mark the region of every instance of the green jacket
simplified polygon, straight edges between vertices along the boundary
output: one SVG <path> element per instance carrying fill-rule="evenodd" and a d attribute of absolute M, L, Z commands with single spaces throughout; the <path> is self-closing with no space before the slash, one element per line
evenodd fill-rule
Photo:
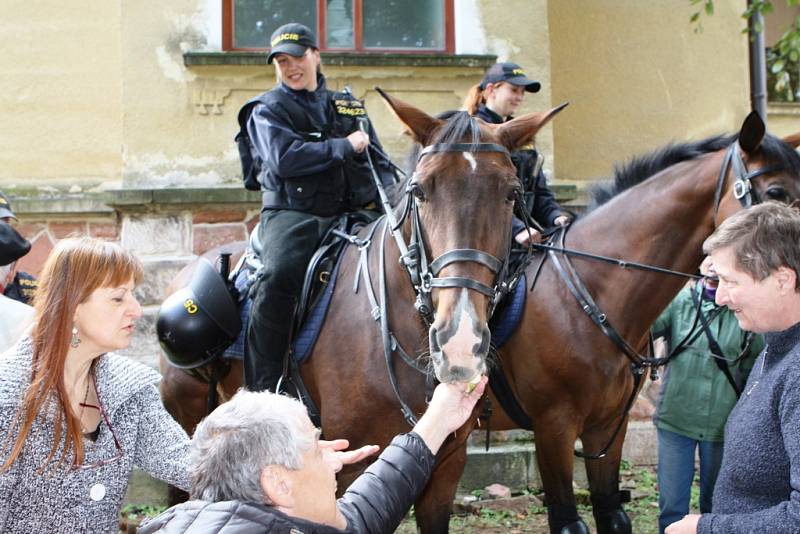
<path fill-rule="evenodd" d="M 700 334 L 690 343 L 669 363 L 663 376 L 658 405 L 654 421 L 657 427 L 700 441 L 723 441 L 726 420 L 737 400 L 736 394 L 722 371 L 713 360 L 708 341 L 699 319 L 695 331 Z M 682 341 L 694 323 L 696 312 L 691 292 L 699 293 L 699 286 L 689 285 L 681 291 L 657 320 L 653 327 L 654 336 L 666 336 L 669 346 L 673 347 Z M 726 358 L 730 361 L 739 356 L 746 344 L 747 334 L 739 328 L 735 314 L 726 308 L 708 326 Z M 763 336 L 754 336 L 745 356 L 738 363 L 728 363 L 731 373 L 740 387 L 744 385 L 755 360 L 764 346 Z M 702 310 L 707 318 L 717 307 L 711 300 L 703 300 Z"/>

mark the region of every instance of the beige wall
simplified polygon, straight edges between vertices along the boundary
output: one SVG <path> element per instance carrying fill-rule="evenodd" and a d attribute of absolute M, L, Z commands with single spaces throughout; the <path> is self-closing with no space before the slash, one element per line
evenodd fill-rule
<path fill-rule="evenodd" d="M 215 48 L 219 11 L 210 0 L 139 0 L 132 2 L 31 3 L 14 0 L 0 19 L 4 55 L 0 55 L 0 117 L 0 185 L 103 182 L 139 187 L 239 185 L 238 159 L 232 139 L 236 131 L 235 114 L 242 102 L 275 84 L 273 70 L 266 66 L 184 67 L 183 52 Z M 686 0 L 457 0 L 457 16 L 469 18 L 469 34 L 458 37 L 469 49 L 520 63 L 532 77 L 542 82 L 542 92 L 527 95 L 522 112 L 546 109 L 568 99 L 572 105 L 536 138 L 558 181 L 584 180 L 609 173 L 613 163 L 676 139 L 695 138 L 736 129 L 748 110 L 747 42 L 740 31 L 745 0 L 716 2 L 716 15 L 703 18 L 704 31 L 696 34 L 688 20 L 694 9 Z M 399 134 L 400 127 L 371 89 L 375 84 L 432 113 L 459 106 L 469 87 L 481 79 L 481 69 L 461 67 L 325 67 L 333 88 L 347 82 L 363 97 L 387 148 L 397 157 L 407 151 L 408 141 Z"/>
<path fill-rule="evenodd" d="M 123 113 L 120 86 L 121 59 L 120 54 L 120 2 L 102 2 L 79 0 L 43 3 L 20 0 L 4 0 L 0 20 L 0 73 L 0 183 L 49 180 L 66 181 L 70 183 L 119 179 L 122 136 L 120 118 Z"/>
<path fill-rule="evenodd" d="M 569 180 L 584 180 L 609 174 L 613 163 L 658 146 L 672 139 L 700 138 L 713 134 L 737 129 L 749 110 L 747 47 L 746 37 L 739 33 L 743 23 L 739 16 L 745 6 L 744 0 L 715 2 L 716 12 L 713 17 L 703 17 L 703 33 L 695 33 L 688 19 L 695 8 L 683 0 L 653 1 L 630 0 L 558 0 L 549 3 L 551 67 L 554 101 L 569 100 L 572 105 L 555 124 L 555 143 L 558 148 L 557 178 Z"/>

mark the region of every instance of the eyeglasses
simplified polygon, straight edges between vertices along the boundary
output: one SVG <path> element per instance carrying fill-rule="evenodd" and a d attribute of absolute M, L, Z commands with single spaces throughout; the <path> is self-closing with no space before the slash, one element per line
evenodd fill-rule
<path fill-rule="evenodd" d="M 72 470 L 85 470 L 98 468 L 118 461 L 123 457 L 124 453 L 119 440 L 103 407 L 95 405 L 83 403 L 79 403 L 81 407 L 96 409 L 100 412 L 102 417 L 112 436 L 116 449 L 116 453 L 114 457 L 100 460 L 90 464 L 84 464 L 76 466 L 72 466 Z"/>
<path fill-rule="evenodd" d="M 706 288 L 713 289 L 717 289 L 719 282 L 719 277 L 715 275 L 710 276 L 705 276 L 703 279 L 703 283 Z"/>

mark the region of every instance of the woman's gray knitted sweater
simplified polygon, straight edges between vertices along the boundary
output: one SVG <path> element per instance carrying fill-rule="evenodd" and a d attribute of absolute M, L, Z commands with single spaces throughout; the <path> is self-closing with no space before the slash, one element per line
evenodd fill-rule
<path fill-rule="evenodd" d="M 713 513 L 702 515 L 698 525 L 698 533 L 732 534 L 764 532 L 775 533 L 800 533 L 800 323 L 784 331 L 766 335 L 767 347 L 756 362 L 740 399 L 731 413 L 726 426 L 722 467 L 716 483 L 713 499 Z"/>
<path fill-rule="evenodd" d="M 37 418 L 21 455 L 7 472 L 0 473 L 0 533 L 56 532 L 74 533 L 89 532 L 118 533 L 118 514 L 134 464 L 153 476 L 184 489 L 188 487 L 187 465 L 189 450 L 189 437 L 163 407 L 156 385 L 160 376 L 150 368 L 113 354 L 106 354 L 95 362 L 95 376 L 99 398 L 123 451 L 121 458 L 103 466 L 76 470 L 70 468 L 71 461 L 56 470 L 39 474 L 38 469 L 43 466 L 53 440 L 53 414 Z M 5 439 L 31 377 L 32 345 L 30 338 L 25 338 L 0 358 L 0 439 Z M 86 440 L 84 466 L 114 458 L 119 453 L 108 427 L 102 419 L 96 443 Z M 8 447 L 0 452 L 0 461 L 5 461 L 9 451 Z"/>

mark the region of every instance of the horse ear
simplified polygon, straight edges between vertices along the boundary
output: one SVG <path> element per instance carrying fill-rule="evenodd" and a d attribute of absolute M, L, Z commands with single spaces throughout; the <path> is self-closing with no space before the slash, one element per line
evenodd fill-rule
<path fill-rule="evenodd" d="M 766 128 L 762 119 L 757 111 L 753 110 L 745 119 L 741 128 L 739 136 L 739 145 L 745 153 L 753 153 L 760 145 L 766 132 Z"/>
<path fill-rule="evenodd" d="M 784 142 L 789 145 L 795 148 L 799 148 L 797 147 L 800 146 L 800 132 L 795 133 L 784 138 L 783 139 Z"/>
<path fill-rule="evenodd" d="M 531 142 L 537 132 L 570 103 L 566 102 L 546 112 L 533 113 L 527 114 L 497 126 L 496 131 L 501 143 L 509 150 L 514 150 Z"/>
<path fill-rule="evenodd" d="M 415 107 L 392 97 L 376 86 L 375 89 L 382 97 L 392 111 L 397 117 L 406 127 L 406 132 L 417 142 L 426 147 L 433 132 L 444 122 L 429 115 Z"/>

